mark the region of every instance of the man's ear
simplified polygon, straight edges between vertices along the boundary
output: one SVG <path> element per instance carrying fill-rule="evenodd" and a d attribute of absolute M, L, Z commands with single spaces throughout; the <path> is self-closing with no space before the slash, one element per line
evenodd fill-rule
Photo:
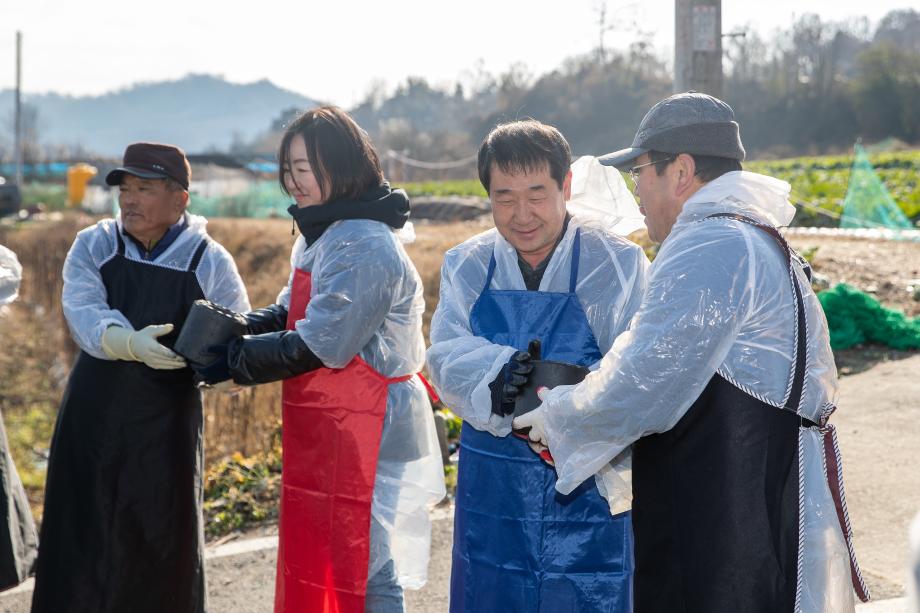
<path fill-rule="evenodd" d="M 676 189 L 677 195 L 683 194 L 694 185 L 696 177 L 695 160 L 691 155 L 683 153 L 678 155 L 675 161 L 675 165 L 678 175 Z"/>
<path fill-rule="evenodd" d="M 189 201 L 189 193 L 186 191 L 177 191 L 176 194 L 178 195 L 177 200 L 177 207 L 180 212 L 184 212 L 187 208 Z"/>
<path fill-rule="evenodd" d="M 563 182 L 562 189 L 564 197 L 564 200 L 568 201 L 571 197 L 571 190 L 572 172 L 573 171 L 569 170 L 566 175 Z"/>

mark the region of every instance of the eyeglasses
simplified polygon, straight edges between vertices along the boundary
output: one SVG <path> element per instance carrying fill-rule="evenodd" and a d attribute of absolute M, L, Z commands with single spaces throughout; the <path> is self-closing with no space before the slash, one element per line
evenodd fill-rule
<path fill-rule="evenodd" d="M 676 159 L 676 155 L 659 160 L 656 160 L 630 167 L 627 171 L 627 173 L 635 186 L 638 187 L 639 175 L 638 170 L 644 167 L 655 165 L 665 162 L 670 162 Z"/>

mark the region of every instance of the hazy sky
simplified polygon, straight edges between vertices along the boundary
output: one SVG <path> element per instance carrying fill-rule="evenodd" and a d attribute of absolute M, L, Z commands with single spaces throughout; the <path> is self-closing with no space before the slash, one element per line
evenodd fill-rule
<path fill-rule="evenodd" d="M 99 94 L 137 82 L 176 79 L 190 72 L 218 74 L 233 82 L 250 82 L 264 78 L 309 97 L 348 106 L 361 99 L 375 81 L 391 88 L 413 74 L 437 84 L 470 80 L 478 64 L 493 74 L 521 61 L 536 75 L 554 68 L 566 57 L 591 51 L 598 44 L 598 0 L 463 0 L 452 2 L 425 0 L 356 1 L 350 0 L 237 2 L 205 0 L 160 0 L 151 4 L 116 0 L 0 0 L 0 90 L 15 86 L 15 30 L 24 32 L 23 89 L 28 93 L 53 91 L 78 95 Z M 874 23 L 891 9 L 910 7 L 917 0 L 723 0 L 723 32 L 731 32 L 748 23 L 765 34 L 790 25 L 794 16 L 811 11 L 830 21 L 865 15 Z M 607 23 L 615 27 L 605 35 L 606 47 L 624 48 L 638 37 L 636 29 L 653 33 L 656 50 L 669 59 L 673 50 L 674 0 L 607 0 Z"/>

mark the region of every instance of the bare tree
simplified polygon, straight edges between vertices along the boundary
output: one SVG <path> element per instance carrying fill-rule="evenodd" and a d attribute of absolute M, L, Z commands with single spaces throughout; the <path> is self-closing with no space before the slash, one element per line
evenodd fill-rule
<path fill-rule="evenodd" d="M 633 32 L 638 31 L 638 24 L 636 13 L 638 7 L 635 2 L 621 3 L 608 13 L 607 0 L 598 0 L 594 6 L 594 11 L 597 21 L 598 34 L 597 61 L 602 64 L 607 61 L 607 54 L 604 42 L 606 33 L 614 31 Z"/>

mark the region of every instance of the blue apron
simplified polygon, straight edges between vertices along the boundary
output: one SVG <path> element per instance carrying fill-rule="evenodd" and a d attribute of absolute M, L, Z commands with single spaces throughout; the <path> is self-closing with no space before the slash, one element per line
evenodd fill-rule
<path fill-rule="evenodd" d="M 566 496 L 555 491 L 556 471 L 540 459 L 523 440 L 510 435 L 500 438 L 464 424 L 460 442 L 461 446 L 455 516 L 450 612 L 554 613 L 629 612 L 632 600 L 633 545 L 630 512 L 611 516 L 609 506 L 590 479 Z M 580 247 L 580 230 L 575 231 L 568 293 L 490 289 L 496 262 L 492 254 L 484 287 L 470 314 L 472 332 L 497 344 L 525 350 L 531 338 L 542 340 L 542 358 L 587 366 L 603 357 L 575 291 Z"/>

